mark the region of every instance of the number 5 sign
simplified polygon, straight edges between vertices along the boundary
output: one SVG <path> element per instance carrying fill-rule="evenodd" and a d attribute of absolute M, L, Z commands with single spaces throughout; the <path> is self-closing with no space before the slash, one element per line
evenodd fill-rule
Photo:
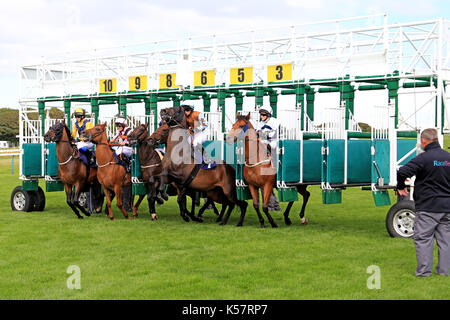
<path fill-rule="evenodd" d="M 276 65 L 268 66 L 267 69 L 267 81 L 269 82 L 288 81 L 292 80 L 292 64 L 279 64 L 281 65 Z"/>
<path fill-rule="evenodd" d="M 230 84 L 245 84 L 252 83 L 253 81 L 253 68 L 251 67 L 246 67 L 244 68 L 231 68 L 230 71 Z"/>

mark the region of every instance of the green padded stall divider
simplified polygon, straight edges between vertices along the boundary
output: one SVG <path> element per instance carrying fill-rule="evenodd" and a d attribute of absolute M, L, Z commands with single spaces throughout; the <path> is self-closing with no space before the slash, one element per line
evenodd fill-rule
<path fill-rule="evenodd" d="M 371 140 L 348 140 L 348 152 L 347 175 L 347 183 L 371 183 L 371 169 L 372 165 L 371 152 L 371 147 L 372 143 Z"/>
<path fill-rule="evenodd" d="M 321 154 L 322 140 L 303 140 L 303 156 L 302 154 L 303 161 L 303 182 L 321 182 L 321 169 L 322 165 Z"/>
<path fill-rule="evenodd" d="M 323 164 L 326 166 L 326 180 L 325 181 L 331 184 L 342 184 L 344 181 L 344 175 L 345 145 L 345 141 L 342 139 L 330 139 L 326 141 L 326 145 L 328 149 L 328 154 L 326 157 L 326 163 Z"/>
<path fill-rule="evenodd" d="M 222 160 L 222 142 L 220 141 L 212 140 L 208 140 L 203 143 L 203 146 L 205 150 L 208 154 L 211 159 L 218 160 Z"/>
<path fill-rule="evenodd" d="M 37 191 L 38 189 L 38 180 L 23 180 L 22 183 L 22 190 L 27 191 Z"/>
<path fill-rule="evenodd" d="M 334 189 L 330 190 L 322 190 L 322 198 L 323 204 L 338 204 L 342 202 L 342 190 L 340 189 Z"/>
<path fill-rule="evenodd" d="M 239 139 L 236 145 L 236 180 L 240 180 L 245 182 L 244 179 L 244 172 L 245 160 L 244 141 Z M 252 198 L 248 187 L 241 187 L 239 186 L 235 189 L 237 189 L 237 196 L 238 200 L 248 200 Z"/>
<path fill-rule="evenodd" d="M 22 174 L 25 176 L 42 176 L 42 145 L 37 143 L 26 143 L 22 145 L 23 152 L 22 163 L 22 169 L 23 167 Z"/>
<path fill-rule="evenodd" d="M 414 148 L 416 147 L 417 141 L 416 139 L 398 139 L 397 142 L 397 160 L 399 160 L 410 151 Z M 404 165 L 416 156 L 416 152 L 413 152 L 410 156 L 400 163 L 400 165 Z"/>
<path fill-rule="evenodd" d="M 139 155 L 139 148 L 137 144 L 133 146 L 133 147 L 131 166 L 131 173 L 133 178 L 141 179 L 142 177 L 141 167 Z M 135 195 L 144 195 L 148 193 L 147 187 L 142 183 L 132 183 L 132 194 Z"/>
<path fill-rule="evenodd" d="M 46 159 L 45 170 L 45 175 L 48 176 L 53 177 L 57 177 L 58 175 L 58 168 L 59 166 L 56 151 L 56 143 L 48 143 L 46 146 L 47 151 L 45 159 Z"/>
<path fill-rule="evenodd" d="M 389 167 L 390 159 L 390 145 L 389 140 L 385 139 L 376 139 L 372 141 L 372 145 L 375 151 L 375 155 L 371 155 L 372 159 L 371 179 L 371 183 L 378 184 L 379 175 L 373 162 L 374 160 L 377 165 L 383 179 L 384 185 L 388 185 L 390 178 L 390 165 Z"/>
<path fill-rule="evenodd" d="M 64 191 L 64 183 L 63 183 L 59 181 L 46 181 L 45 185 L 46 187 L 46 192 L 51 192 Z"/>
<path fill-rule="evenodd" d="M 384 191 L 378 191 L 372 192 L 374 200 L 376 206 L 384 206 L 389 205 L 391 204 L 389 194 L 387 190 L 382 190 Z"/>

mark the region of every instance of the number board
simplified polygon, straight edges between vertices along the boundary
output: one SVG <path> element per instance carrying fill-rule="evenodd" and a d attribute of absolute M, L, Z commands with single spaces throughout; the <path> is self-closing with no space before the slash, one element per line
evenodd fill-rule
<path fill-rule="evenodd" d="M 117 79 L 101 79 L 99 82 L 99 92 L 102 93 L 115 93 L 117 90 Z"/>
<path fill-rule="evenodd" d="M 207 70 L 205 71 L 196 71 L 194 74 L 194 86 L 196 87 L 209 86 L 214 86 L 215 84 L 215 70 Z"/>
<path fill-rule="evenodd" d="M 147 90 L 147 76 L 132 76 L 134 77 L 129 77 L 129 91 L 134 91 Z"/>
<path fill-rule="evenodd" d="M 175 85 L 176 77 L 176 73 L 171 73 L 169 74 L 160 74 L 159 77 L 159 84 L 160 82 L 159 88 L 162 89 L 168 89 L 177 88 L 179 87 Z"/>
<path fill-rule="evenodd" d="M 252 83 L 253 81 L 253 67 L 245 67 L 241 68 L 231 68 L 230 71 L 230 84 L 245 84 Z"/>
<path fill-rule="evenodd" d="M 284 81 L 288 81 L 292 80 L 292 64 L 279 64 L 281 65 L 276 65 L 268 66 L 267 69 L 267 81 L 270 82 Z"/>

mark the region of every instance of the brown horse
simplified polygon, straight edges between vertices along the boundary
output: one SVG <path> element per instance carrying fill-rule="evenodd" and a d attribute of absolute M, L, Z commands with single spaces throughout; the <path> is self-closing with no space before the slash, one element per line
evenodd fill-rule
<path fill-rule="evenodd" d="M 248 184 L 253 200 L 253 205 L 257 214 L 262 227 L 264 227 L 264 220 L 260 212 L 259 205 L 259 189 L 262 188 L 264 190 L 263 211 L 266 215 L 272 227 L 277 227 L 270 214 L 268 208 L 270 198 L 276 179 L 276 167 L 267 151 L 267 146 L 260 141 L 255 130 L 250 121 L 250 113 L 246 116 L 237 114 L 237 120 L 233 125 L 231 130 L 227 136 L 226 140 L 228 144 L 233 144 L 238 138 L 245 137 L 245 155 L 244 178 Z M 303 196 L 303 205 L 300 213 L 300 217 L 302 224 L 307 224 L 308 220 L 304 218 L 304 213 L 310 194 L 306 189 L 307 186 L 296 186 L 298 192 Z M 284 218 L 286 225 L 291 225 L 291 221 L 289 217 L 289 212 L 294 202 L 290 202 L 284 213 Z"/>
<path fill-rule="evenodd" d="M 94 182 L 97 176 L 97 168 L 89 168 L 76 156 L 78 152 L 76 148 L 75 143 L 64 120 L 61 122 L 56 122 L 45 134 L 43 139 L 47 142 L 56 142 L 56 151 L 59 164 L 58 169 L 58 176 L 64 184 L 66 195 L 66 202 L 80 220 L 83 218 L 79 213 L 78 208 L 85 215 L 90 217 L 90 213 L 86 211 L 84 207 L 80 205 L 79 200 L 80 194 L 85 187 L 91 183 Z M 75 187 L 75 192 L 73 192 L 73 187 Z"/>
<path fill-rule="evenodd" d="M 98 167 L 97 177 L 102 187 L 107 199 L 107 209 L 109 212 L 109 217 L 111 220 L 115 220 L 111 207 L 111 202 L 113 197 L 111 192 L 115 193 L 117 206 L 121 211 L 126 219 L 130 219 L 126 211 L 123 206 L 122 197 L 122 187 L 131 185 L 131 174 L 126 172 L 126 170 L 123 166 L 116 162 L 113 152 L 108 141 L 105 128 L 106 126 L 106 121 L 104 124 L 100 124 L 91 129 L 83 131 L 81 137 L 85 140 L 96 144 L 96 155 Z M 132 205 L 134 201 L 134 196 L 131 201 Z"/>
<path fill-rule="evenodd" d="M 241 215 L 237 226 L 242 226 L 247 206 L 247 202 L 238 200 L 236 191 L 235 180 L 235 170 L 231 165 L 225 164 L 218 164 L 216 168 L 212 170 L 199 169 L 200 164 L 196 164 L 193 158 L 189 141 L 190 136 L 183 108 L 179 107 L 175 107 L 161 110 L 160 114 L 162 119 L 169 127 L 167 141 L 167 150 L 166 155 L 163 160 L 163 176 L 175 182 L 182 191 L 178 197 L 178 202 L 180 209 L 180 213 L 185 221 L 190 221 L 186 214 L 186 193 L 188 188 L 198 191 L 202 191 L 206 193 L 207 197 L 218 203 L 227 204 L 228 208 L 224 218 L 220 224 L 225 226 L 235 205 L 238 205 L 241 210 Z"/>
<path fill-rule="evenodd" d="M 154 146 L 162 143 L 166 144 L 169 133 L 169 126 L 164 123 L 149 137 L 147 137 L 147 125 L 139 125 L 128 137 L 130 142 L 134 139 L 135 135 L 137 139 L 139 137 L 138 141 L 142 141 L 142 137 L 146 137 L 146 143 L 141 143 L 147 146 L 150 150 L 154 150 Z M 187 215 L 193 220 L 201 222 L 204 211 L 211 205 L 214 212 L 218 217 L 216 222 L 220 222 L 224 214 L 227 207 L 226 203 L 222 205 L 220 215 L 215 205 L 213 200 L 209 198 L 200 209 L 197 217 L 195 219 L 195 199 L 198 193 L 198 192 L 188 189 L 186 194 L 191 197 L 192 203 L 191 212 L 187 211 Z M 150 174 L 158 174 L 159 176 L 154 178 L 158 180 L 158 186 L 161 179 L 161 170 L 156 171 Z M 140 159 L 145 159 L 151 151 L 150 152 L 140 153 Z M 178 195 L 180 195 L 181 191 L 175 182 L 170 183 L 176 188 Z M 141 147 L 138 149 L 141 150 Z"/>

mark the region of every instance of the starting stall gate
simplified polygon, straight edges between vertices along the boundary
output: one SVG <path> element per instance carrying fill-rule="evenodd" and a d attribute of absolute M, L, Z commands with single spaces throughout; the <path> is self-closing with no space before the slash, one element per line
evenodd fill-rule
<path fill-rule="evenodd" d="M 196 108 L 202 108 L 209 121 L 207 142 L 203 145 L 213 158 L 235 164 L 238 198 L 246 200 L 250 197 L 243 174 L 245 148 L 241 140 L 230 146 L 225 143 L 226 135 L 236 113 L 250 112 L 252 121 L 257 121 L 259 107 L 270 104 L 282 127 L 277 154 L 277 188 L 280 202 L 296 201 L 298 197 L 295 187 L 299 185 L 320 185 L 324 205 L 342 202 L 342 191 L 349 187 L 358 187 L 372 192 L 376 205 L 390 205 L 388 189 L 396 188 L 396 170 L 417 154 L 417 140 L 421 130 L 430 127 L 438 128 L 441 145 L 444 133 L 449 132 L 450 112 L 446 105 L 450 97 L 450 21 L 442 19 L 389 25 L 386 14 L 293 26 L 288 28 L 265 29 L 221 35 L 192 37 L 188 40 L 153 42 L 115 49 L 118 55 L 111 55 L 111 50 L 96 49 L 91 56 L 72 53 L 64 59 L 48 58 L 39 64 L 21 67 L 20 126 L 20 177 L 22 185 L 14 189 L 11 199 L 12 209 L 29 211 L 43 208 L 45 196 L 38 185 L 39 178 L 45 178 L 46 191 L 62 190 L 57 175 L 58 165 L 53 144 L 44 143 L 43 134 L 54 121 L 45 112 L 51 105 L 63 108 L 69 127 L 73 110 L 81 104 L 89 108 L 93 123 L 108 122 L 108 135 L 112 136 L 115 130 L 112 118 L 100 117 L 100 112 L 116 104 L 118 113 L 128 117 L 131 128 L 141 121 L 149 123 L 150 133 L 158 127 L 159 107 L 179 106 L 183 101 L 196 101 Z M 387 216 L 387 227 L 391 236 L 410 237 L 413 233 L 411 222 L 415 217 L 410 202 L 403 200 L 392 207 Z M 372 111 L 371 124 L 363 128 L 358 121 L 358 111 L 375 105 L 370 98 L 358 100 L 367 93 L 381 93 L 384 100 Z M 138 195 L 146 192 L 142 182 L 136 147 L 133 154 L 133 192 Z M 127 114 L 128 104 L 139 104 L 144 107 L 138 114 Z M 318 99 L 331 93 L 340 96 L 321 104 Z M 37 113 L 39 118 L 30 118 L 31 111 Z"/>

